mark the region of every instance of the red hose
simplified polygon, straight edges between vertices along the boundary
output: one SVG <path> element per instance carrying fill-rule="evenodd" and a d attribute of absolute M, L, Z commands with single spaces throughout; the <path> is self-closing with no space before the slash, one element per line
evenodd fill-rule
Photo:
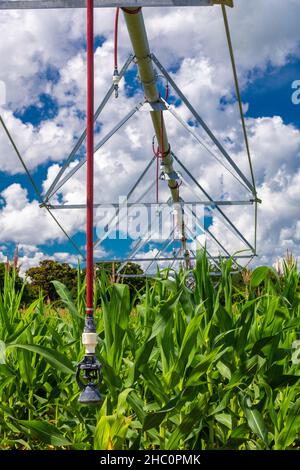
<path fill-rule="evenodd" d="M 167 81 L 166 86 L 165 97 L 165 101 L 167 101 L 169 96 L 169 85 Z"/>
<path fill-rule="evenodd" d="M 156 156 L 157 157 L 156 174 L 156 200 L 158 204 L 159 192 L 159 158 L 163 159 L 164 157 L 164 145 L 163 126 L 163 112 L 161 109 L 160 114 L 161 119 L 160 132 L 160 150 L 158 147 L 158 151 L 155 153 L 154 148 L 154 142 L 153 145 L 153 150 Z"/>
<path fill-rule="evenodd" d="M 86 187 L 87 195 L 86 224 L 86 314 L 92 316 L 93 314 L 93 278 L 94 274 L 93 257 L 93 214 L 94 192 L 94 0 L 87 0 L 87 86 L 87 142 L 86 146 L 87 158 Z"/>
<path fill-rule="evenodd" d="M 158 205 L 159 197 L 159 158 L 157 155 L 156 162 L 156 202 Z"/>
<path fill-rule="evenodd" d="M 160 154 L 161 158 L 164 158 L 164 147 L 163 130 L 163 111 L 160 111 L 161 122 L 160 131 Z"/>
<path fill-rule="evenodd" d="M 117 69 L 118 69 L 118 32 L 119 14 L 120 8 L 118 7 L 116 8 L 115 17 L 114 36 L 114 68 Z"/>
<path fill-rule="evenodd" d="M 158 146 L 157 151 L 155 151 L 155 142 L 154 144 L 155 135 L 152 142 L 152 148 L 153 152 L 156 157 L 156 201 L 158 204 L 159 196 L 159 158 L 163 159 L 165 155 L 164 148 L 163 124 L 163 112 L 161 109 L 160 114 L 160 121 L 161 119 L 160 128 L 160 142 Z M 165 101 L 167 101 L 169 94 L 169 86 L 167 82 L 166 86 Z"/>

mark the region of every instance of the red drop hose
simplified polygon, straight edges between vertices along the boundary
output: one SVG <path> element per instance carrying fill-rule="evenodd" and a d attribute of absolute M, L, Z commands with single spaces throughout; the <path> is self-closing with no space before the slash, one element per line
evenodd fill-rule
<path fill-rule="evenodd" d="M 118 70 L 118 32 L 119 14 L 120 9 L 118 6 L 116 9 L 115 16 L 114 35 L 114 69 L 117 70 Z"/>
<path fill-rule="evenodd" d="M 159 199 L 159 159 L 157 155 L 156 162 L 156 202 L 158 205 Z"/>
<path fill-rule="evenodd" d="M 87 142 L 86 146 L 87 158 L 87 171 L 86 175 L 87 197 L 86 224 L 86 315 L 93 316 L 93 281 L 94 270 L 93 261 L 93 212 L 94 190 L 94 4 L 93 0 L 87 0 Z"/>
<path fill-rule="evenodd" d="M 166 86 L 165 97 L 165 101 L 167 101 L 169 96 L 169 85 L 167 81 Z"/>
<path fill-rule="evenodd" d="M 163 126 L 163 112 L 161 109 L 160 114 L 160 118 L 161 122 L 160 127 L 160 142 L 156 152 L 155 150 L 154 137 L 152 143 L 152 148 L 153 152 L 156 157 L 156 203 L 158 203 L 159 197 L 159 158 L 163 159 L 165 154 L 164 151 L 164 145 Z M 166 86 L 165 97 L 165 101 L 167 101 L 169 94 L 169 86 L 167 82 Z"/>

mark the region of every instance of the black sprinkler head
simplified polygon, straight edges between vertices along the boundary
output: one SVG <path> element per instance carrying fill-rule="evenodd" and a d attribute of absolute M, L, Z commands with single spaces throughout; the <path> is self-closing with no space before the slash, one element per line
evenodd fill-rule
<path fill-rule="evenodd" d="M 99 404 L 103 401 L 100 393 L 98 388 L 102 381 L 102 373 L 101 366 L 94 354 L 88 354 L 84 356 L 82 361 L 78 364 L 77 368 L 76 379 L 78 384 L 82 391 L 79 398 L 79 403 L 84 404 Z"/>
<path fill-rule="evenodd" d="M 102 403 L 103 400 L 101 395 L 97 387 L 97 384 L 96 386 L 92 384 L 87 384 L 81 393 L 79 397 L 79 403 L 88 405 L 89 404 L 97 404 Z"/>

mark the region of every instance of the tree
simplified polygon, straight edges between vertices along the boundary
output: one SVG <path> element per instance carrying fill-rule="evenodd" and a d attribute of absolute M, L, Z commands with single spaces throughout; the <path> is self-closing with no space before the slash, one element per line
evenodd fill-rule
<path fill-rule="evenodd" d="M 70 291 L 74 292 L 76 288 L 77 270 L 73 268 L 67 263 L 61 263 L 51 260 L 43 260 L 38 267 L 31 267 L 26 273 L 30 283 L 30 289 L 34 298 L 38 297 L 40 290 L 48 298 L 53 301 L 59 299 L 52 281 L 57 280 L 65 284 Z"/>

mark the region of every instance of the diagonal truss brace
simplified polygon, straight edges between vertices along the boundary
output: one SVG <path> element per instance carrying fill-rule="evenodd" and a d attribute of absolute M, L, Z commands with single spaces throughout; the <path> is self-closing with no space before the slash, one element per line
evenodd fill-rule
<path fill-rule="evenodd" d="M 254 252 L 254 248 L 242 234 L 238 229 L 222 210 L 220 207 L 213 202 L 213 199 L 202 186 L 194 177 L 190 172 L 175 154 L 172 151 L 172 156 L 176 161 L 188 175 L 205 196 L 209 199 L 216 209 L 225 220 L 246 245 L 250 248 L 250 250 Z"/>
<path fill-rule="evenodd" d="M 161 99 L 165 105 L 165 107 L 175 118 L 195 139 L 219 164 L 223 166 L 225 170 L 229 172 L 236 180 L 239 184 L 240 184 L 248 191 L 250 190 L 249 189 L 240 179 L 231 168 L 227 167 L 222 160 L 222 159 L 217 156 L 199 136 L 193 130 L 181 117 L 175 110 L 173 106 L 168 104 L 167 102 L 161 98 Z"/>
<path fill-rule="evenodd" d="M 234 169 L 254 196 L 256 195 L 255 189 L 252 184 L 232 159 L 227 152 L 223 146 L 215 136 L 208 126 L 200 116 L 186 97 L 176 84 L 167 71 L 159 61 L 154 54 L 151 54 L 151 58 L 160 71 L 170 84 L 180 98 L 181 99 L 197 121 L 205 131 L 211 139 L 222 154 Z"/>
<path fill-rule="evenodd" d="M 138 185 L 140 183 L 151 167 L 155 160 L 155 156 L 154 155 L 136 182 L 128 193 L 127 196 L 127 202 L 131 196 Z M 97 248 L 109 235 L 112 232 L 113 228 L 112 226 L 106 233 L 103 237 L 96 240 L 94 244 L 94 248 Z M 136 204 L 140 202 L 150 190 L 154 187 L 155 183 L 154 181 L 139 198 Z M 108 227 L 112 225 L 116 219 L 119 213 L 120 209 L 120 207 L 119 206 L 116 212 L 116 213 L 111 219 L 107 225 L 108 225 Z M 121 222 L 123 219 L 122 217 Z"/>
<path fill-rule="evenodd" d="M 86 128 L 79 138 L 76 144 L 67 158 L 64 164 L 53 181 L 46 193 L 44 197 L 44 201 L 46 202 L 58 191 L 57 186 L 63 175 L 70 164 L 74 159 L 77 153 L 84 141 L 86 137 Z M 101 113 L 108 102 L 114 91 L 114 84 L 112 84 L 106 94 L 102 101 L 98 107 L 94 115 L 94 122 L 96 122 Z M 120 71 L 119 75 L 120 81 L 124 75 L 134 59 L 133 54 L 130 54 Z"/>
<path fill-rule="evenodd" d="M 112 130 L 108 132 L 94 148 L 94 153 L 96 153 L 105 143 L 109 141 L 112 136 L 136 113 L 139 109 L 143 106 L 144 102 L 139 102 Z M 72 168 L 66 176 L 59 181 L 49 197 L 51 197 L 72 177 L 86 162 L 86 157 L 84 157 L 76 166 Z"/>

